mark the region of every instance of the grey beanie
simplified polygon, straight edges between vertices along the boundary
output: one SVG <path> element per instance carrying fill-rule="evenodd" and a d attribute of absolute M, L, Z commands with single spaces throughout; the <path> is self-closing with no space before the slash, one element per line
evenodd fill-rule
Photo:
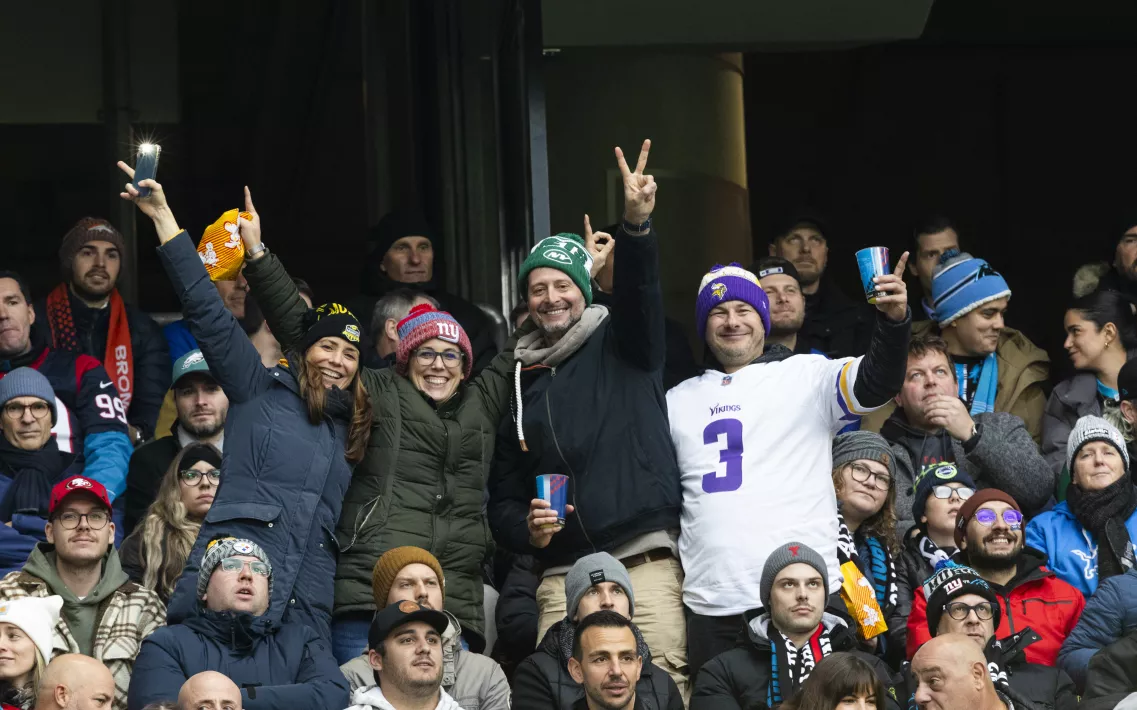
<path fill-rule="evenodd" d="M 888 442 L 879 434 L 867 431 L 854 431 L 837 436 L 834 440 L 832 446 L 833 465 L 834 469 L 857 460 L 872 460 L 887 466 L 890 476 L 896 477 L 895 458 Z"/>
<path fill-rule="evenodd" d="M 199 602 L 206 593 L 212 574 L 223 559 L 239 555 L 255 557 L 266 564 L 269 569 L 268 586 L 268 595 L 271 600 L 273 585 L 273 576 L 271 563 L 266 553 L 261 547 L 251 540 L 232 537 L 222 537 L 212 541 L 208 544 L 200 565 L 197 583 L 197 598 Z"/>
<path fill-rule="evenodd" d="M 566 609 L 569 620 L 575 615 L 578 605 L 590 587 L 603 582 L 612 582 L 617 584 L 624 590 L 629 602 L 629 617 L 634 616 L 634 592 L 628 571 L 621 562 L 606 552 L 597 552 L 578 559 L 567 574 L 565 580 Z"/>
<path fill-rule="evenodd" d="M 1078 419 L 1068 438 L 1067 447 L 1067 468 L 1072 478 L 1074 466 L 1074 460 L 1078 452 L 1085 444 L 1096 441 L 1104 441 L 1113 445 L 1119 452 L 1125 464 L 1125 470 L 1129 472 L 1130 462 L 1126 443 L 1123 435 L 1114 425 L 1104 418 L 1092 415 L 1087 415 Z"/>
<path fill-rule="evenodd" d="M 770 595 L 776 577 L 784 568 L 793 564 L 802 563 L 810 565 L 821 575 L 825 588 L 825 599 L 830 595 L 826 561 L 816 551 L 800 542 L 788 542 L 773 551 L 767 559 L 763 568 L 760 585 L 760 599 L 764 609 L 769 612 Z"/>
<path fill-rule="evenodd" d="M 45 376 L 35 369 L 27 367 L 20 367 L 11 371 L 0 380 L 0 406 L 4 405 L 11 400 L 18 397 L 35 397 L 43 400 L 50 404 L 52 424 L 56 423 L 56 412 L 54 391 L 50 383 Z"/>

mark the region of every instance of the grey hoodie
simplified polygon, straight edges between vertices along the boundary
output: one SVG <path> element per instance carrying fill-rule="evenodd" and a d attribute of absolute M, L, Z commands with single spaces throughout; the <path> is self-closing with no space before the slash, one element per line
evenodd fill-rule
<path fill-rule="evenodd" d="M 111 544 L 103 561 L 103 569 L 101 579 L 86 597 L 79 599 L 60 579 L 56 565 L 56 554 L 54 546 L 46 543 L 40 543 L 34 548 L 24 568 L 25 572 L 43 580 L 52 594 L 61 595 L 64 600 L 61 615 L 81 652 L 86 655 L 93 655 L 93 648 L 98 619 L 98 606 L 124 584 L 131 580 L 122 569 L 117 551 Z"/>

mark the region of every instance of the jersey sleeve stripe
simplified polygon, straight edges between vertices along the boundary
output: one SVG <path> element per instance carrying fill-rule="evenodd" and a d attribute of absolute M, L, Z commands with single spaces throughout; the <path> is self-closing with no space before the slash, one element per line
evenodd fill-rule
<path fill-rule="evenodd" d="M 858 360 L 850 360 L 841 368 L 837 380 L 837 389 L 838 401 L 843 411 L 849 414 L 860 416 L 867 414 L 872 410 L 861 407 L 854 397 L 852 390 L 852 377 L 850 376 L 853 370 L 853 366 Z"/>

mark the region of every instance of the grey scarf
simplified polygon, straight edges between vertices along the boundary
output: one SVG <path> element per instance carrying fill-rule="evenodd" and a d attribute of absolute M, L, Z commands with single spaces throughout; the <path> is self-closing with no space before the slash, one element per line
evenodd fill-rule
<path fill-rule="evenodd" d="M 515 357 L 520 366 L 527 367 L 538 363 L 553 367 L 568 359 L 587 341 L 609 314 L 608 310 L 605 306 L 594 304 L 585 309 L 579 321 L 570 328 L 553 346 L 543 347 L 543 334 L 538 330 L 520 338 L 515 348 Z"/>

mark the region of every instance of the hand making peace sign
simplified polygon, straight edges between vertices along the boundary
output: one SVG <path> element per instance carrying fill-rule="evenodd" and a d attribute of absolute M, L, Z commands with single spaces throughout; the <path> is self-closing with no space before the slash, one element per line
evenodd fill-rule
<path fill-rule="evenodd" d="M 647 164 L 651 143 L 649 138 L 643 142 L 634 173 L 630 170 L 620 147 L 615 147 L 615 153 L 623 179 L 625 199 L 624 221 L 635 226 L 646 222 L 654 210 L 657 185 L 653 176 L 642 174 Z"/>

